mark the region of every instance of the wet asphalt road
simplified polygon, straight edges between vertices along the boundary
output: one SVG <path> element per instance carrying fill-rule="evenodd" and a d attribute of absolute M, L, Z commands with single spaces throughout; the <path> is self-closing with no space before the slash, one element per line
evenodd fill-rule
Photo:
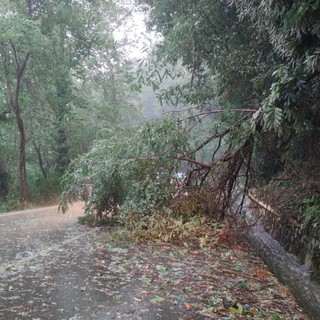
<path fill-rule="evenodd" d="M 239 290 L 237 282 L 244 281 L 237 264 L 243 264 L 243 271 L 248 277 L 248 272 L 257 268 L 263 270 L 263 263 L 249 252 L 238 251 L 234 253 L 222 248 L 216 252 L 204 253 L 195 249 L 190 251 L 183 246 L 164 245 L 135 244 L 128 242 L 117 245 L 104 243 L 103 239 L 109 232 L 109 228 L 94 228 L 78 224 L 77 219 L 83 212 L 82 204 L 78 203 L 65 215 L 57 213 L 57 207 L 51 207 L 5 214 L 0 214 L 0 320 L 186 320 L 227 319 L 228 314 L 221 318 L 220 313 L 206 311 L 210 296 L 218 298 L 225 295 L 231 296 L 235 289 Z M 286 292 L 268 272 L 263 281 L 258 280 L 250 284 L 249 297 L 254 291 L 260 298 L 260 304 L 254 304 L 264 312 L 277 307 L 272 298 L 273 291 L 282 299 L 286 299 L 287 314 L 297 315 L 296 319 L 309 319 L 301 311 L 292 298 L 287 300 L 287 294 L 281 297 Z M 217 271 L 233 267 L 237 276 L 231 276 Z M 260 290 L 266 283 L 272 286 L 272 291 Z"/>
<path fill-rule="evenodd" d="M 30 319 L 34 320 L 97 319 L 96 314 L 105 307 L 106 298 L 101 292 L 97 291 L 94 284 L 91 280 L 94 276 L 96 246 L 100 245 L 101 232 L 95 228 L 91 229 L 78 224 L 77 219 L 83 212 L 82 205 L 78 203 L 66 214 L 58 214 L 56 206 L 38 209 L 15 212 L 0 215 L 0 320 Z"/>
<path fill-rule="evenodd" d="M 102 241 L 107 231 L 100 228 L 92 228 L 78 224 L 77 219 L 83 212 L 82 204 L 78 203 L 72 206 L 67 214 L 57 214 L 57 206 L 31 210 L 0 214 L 0 320 L 108 320 L 121 319 L 125 320 L 138 319 L 154 320 L 158 319 L 175 320 L 180 319 L 173 310 L 174 306 L 165 306 L 159 311 L 150 306 L 150 302 L 146 302 L 132 298 L 139 292 L 140 284 L 133 277 L 127 276 L 119 268 L 118 253 L 108 252 Z M 103 272 L 115 262 L 115 267 L 110 272 L 108 276 Z"/>

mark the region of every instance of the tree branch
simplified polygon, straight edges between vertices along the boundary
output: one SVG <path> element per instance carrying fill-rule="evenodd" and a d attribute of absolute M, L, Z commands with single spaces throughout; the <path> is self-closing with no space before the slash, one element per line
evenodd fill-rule
<path fill-rule="evenodd" d="M 10 44 L 12 48 L 13 52 L 13 54 L 16 64 L 18 70 L 19 67 L 19 61 L 17 52 L 15 46 L 11 40 L 10 39 Z"/>
<path fill-rule="evenodd" d="M 215 135 L 212 136 L 208 138 L 202 143 L 197 147 L 196 148 L 194 151 L 196 152 L 200 150 L 204 147 L 209 143 L 215 139 L 220 138 L 221 138 L 230 132 L 230 129 L 227 129 L 227 130 L 219 134 Z"/>
<path fill-rule="evenodd" d="M 206 111 L 187 117 L 184 119 L 182 120 L 186 120 L 194 118 L 199 116 L 206 115 L 206 116 L 208 115 L 220 113 L 233 112 L 241 112 L 254 113 L 258 111 L 257 109 L 232 109 L 224 110 L 220 109 L 218 110 L 214 110 Z"/>
<path fill-rule="evenodd" d="M 191 159 L 188 157 L 184 155 L 178 158 L 178 160 L 185 161 L 195 164 L 204 168 L 211 169 L 211 165 L 208 165 L 196 160 Z"/>
<path fill-rule="evenodd" d="M 24 72 L 26 68 L 26 66 L 30 56 L 30 53 L 27 53 L 24 59 L 21 67 L 19 68 L 18 66 L 16 80 L 17 81 L 16 86 L 16 99 L 19 96 L 21 84 L 21 80 Z"/>

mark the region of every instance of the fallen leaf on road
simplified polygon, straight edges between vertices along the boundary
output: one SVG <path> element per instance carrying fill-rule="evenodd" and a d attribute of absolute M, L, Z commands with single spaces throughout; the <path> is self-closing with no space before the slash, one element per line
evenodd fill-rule
<path fill-rule="evenodd" d="M 158 296 L 157 296 L 150 301 L 155 302 L 161 302 L 165 300 L 165 298 Z"/>

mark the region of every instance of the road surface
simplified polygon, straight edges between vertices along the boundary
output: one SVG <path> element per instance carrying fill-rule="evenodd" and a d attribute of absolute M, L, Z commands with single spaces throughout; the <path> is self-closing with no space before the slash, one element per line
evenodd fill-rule
<path fill-rule="evenodd" d="M 66 214 L 59 214 L 56 206 L 44 208 L 0 214 L 0 320 L 112 320 L 116 319 L 127 320 L 139 319 L 152 320 L 174 320 L 181 319 L 172 311 L 176 306 L 164 304 L 162 308 L 158 309 L 153 306 L 149 298 L 146 302 L 133 296 L 140 294 L 141 284 L 137 282 L 134 273 L 136 269 L 141 277 L 141 273 L 136 267 L 131 275 L 123 268 L 127 250 L 119 248 L 107 249 L 103 241 L 107 229 L 84 226 L 77 223 L 77 218 L 83 214 L 82 204 L 78 203 L 72 206 Z M 128 261 L 128 266 L 131 270 L 132 264 Z M 134 262 L 139 262 L 137 257 Z"/>
<path fill-rule="evenodd" d="M 9 213 L 0 215 L 0 320 L 197 320 L 228 319 L 229 313 L 223 307 L 223 297 L 239 299 L 240 303 L 248 304 L 257 311 L 258 318 L 273 319 L 274 315 L 281 314 L 281 319 L 310 319 L 300 309 L 290 294 L 265 268 L 261 260 L 251 252 L 222 248 L 212 251 L 192 249 L 183 245 L 177 246 L 166 244 L 135 244 L 130 241 L 124 241 L 118 245 L 102 243 L 109 229 L 87 227 L 77 223 L 77 217 L 83 213 L 82 204 L 78 203 L 65 215 L 57 213 L 57 207 L 52 207 Z"/>
<path fill-rule="evenodd" d="M 106 302 L 105 296 L 95 289 L 90 280 L 95 277 L 95 264 L 96 254 L 99 249 L 101 239 L 97 240 L 102 233 L 95 228 L 90 228 L 77 224 L 77 217 L 83 214 L 82 204 L 78 203 L 72 206 L 70 211 L 66 214 L 57 213 L 57 206 L 9 213 L 0 215 L 0 319 L 6 320 L 27 319 L 37 320 L 90 319 L 96 319 L 95 315 L 99 309 L 99 305 Z"/>

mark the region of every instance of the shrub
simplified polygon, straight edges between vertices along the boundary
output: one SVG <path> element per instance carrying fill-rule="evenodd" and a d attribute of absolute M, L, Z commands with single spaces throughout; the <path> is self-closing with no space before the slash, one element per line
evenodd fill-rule
<path fill-rule="evenodd" d="M 60 173 L 53 169 L 48 174 L 45 178 L 40 172 L 36 172 L 29 174 L 28 179 L 28 184 L 29 200 L 34 203 L 44 203 L 53 199 L 57 199 L 59 195 L 62 191 L 61 180 L 61 173 Z"/>
<path fill-rule="evenodd" d="M 152 123 L 147 123 L 134 131 L 130 130 L 121 131 L 105 140 L 96 142 L 88 154 L 81 156 L 72 163 L 68 171 L 63 178 L 64 191 L 61 196 L 61 210 L 65 211 L 69 203 L 77 197 L 86 202 L 86 212 L 98 214 L 98 220 L 111 212 L 121 216 L 122 221 L 130 212 L 136 212 L 143 216 L 149 214 L 161 206 L 168 199 L 172 197 L 175 187 L 171 182 L 171 178 L 175 169 L 178 157 L 182 154 L 188 154 L 189 150 L 187 140 L 181 132 L 180 124 L 174 119 L 166 119 Z M 121 211 L 117 210 L 121 207 Z"/>

